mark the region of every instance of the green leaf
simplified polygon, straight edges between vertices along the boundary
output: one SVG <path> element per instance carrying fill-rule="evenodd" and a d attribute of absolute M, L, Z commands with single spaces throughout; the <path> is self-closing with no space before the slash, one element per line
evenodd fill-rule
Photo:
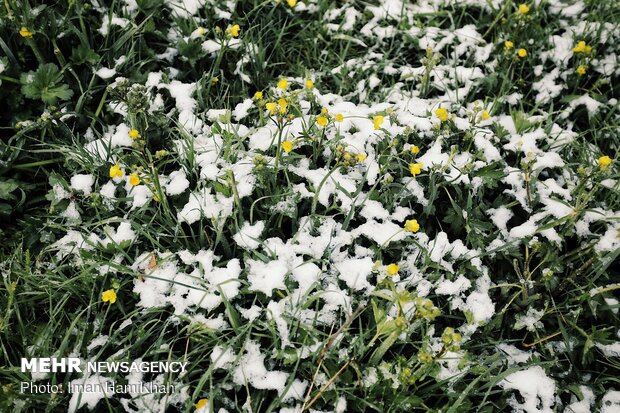
<path fill-rule="evenodd" d="M 44 103 L 52 105 L 59 100 L 67 100 L 74 94 L 67 84 L 62 83 L 62 75 L 56 64 L 48 63 L 39 66 L 36 72 L 31 71 L 21 75 L 20 80 L 22 84 L 22 93 L 27 97 L 33 99 L 41 99 Z"/>
<path fill-rule="evenodd" d="M 16 190 L 19 186 L 16 181 L 12 179 L 9 179 L 4 181 L 0 181 L 0 199 L 7 200 L 13 200 L 17 198 L 11 193 Z"/>

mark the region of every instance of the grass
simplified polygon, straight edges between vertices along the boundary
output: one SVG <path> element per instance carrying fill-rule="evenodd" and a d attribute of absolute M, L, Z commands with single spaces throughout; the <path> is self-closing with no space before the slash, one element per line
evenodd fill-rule
<path fill-rule="evenodd" d="M 177 392 L 169 395 L 112 395 L 89 407 L 97 411 L 194 411 L 199 399 L 208 399 L 208 411 L 296 412 L 315 411 L 400 412 L 508 411 L 532 397 L 504 386 L 509 375 L 539 365 L 555 383 L 553 409 L 560 410 L 584 397 L 584 386 L 595 394 L 589 409 L 603 409 L 605 398 L 620 387 L 618 358 L 600 347 L 618 343 L 618 246 L 604 234 L 618 229 L 618 146 L 617 70 L 604 75 L 594 70 L 601 60 L 618 55 L 620 9 L 609 2 L 584 1 L 581 17 L 560 17 L 552 1 L 543 1 L 521 16 L 512 1 L 496 7 L 452 2 L 420 13 L 405 1 L 403 18 L 373 18 L 372 2 L 307 2 L 316 12 L 301 11 L 272 1 L 210 2 L 192 18 L 174 15 L 162 0 L 139 0 L 133 13 L 114 1 L 100 9 L 84 1 L 48 3 L 6 0 L 0 13 L 0 98 L 10 110 L 0 112 L 0 218 L 2 287 L 0 291 L 0 411 L 67 411 L 71 394 L 23 394 L 18 385 L 32 378 L 20 369 L 21 357 L 76 356 L 84 360 L 183 360 L 189 363 L 187 375 L 145 374 L 140 380 L 175 384 Z M 390 214 L 407 207 L 397 226 L 414 217 L 420 224 L 420 233 L 399 239 L 402 231 L 379 243 L 373 229 L 350 235 L 375 217 L 374 201 Z M 112 164 L 119 162 L 159 199 L 131 209 L 135 192 L 118 183 L 113 200 L 100 195 Z M 382 128 L 367 133 L 360 122 L 340 132 L 333 112 L 325 129 L 315 124 L 322 107 L 341 97 L 353 105 L 346 122 L 384 116 Z M 284 388 L 275 392 L 269 379 L 240 379 L 235 367 L 244 362 L 252 343 L 259 344 L 266 370 L 287 373 Z M 195 106 L 190 109 L 208 127 L 198 134 L 180 120 L 177 100 L 165 86 L 173 80 L 195 84 Z M 249 261 L 288 263 L 282 285 L 265 295 L 249 280 Z M 183 252 L 212 251 L 215 269 L 240 261 L 239 294 L 226 295 L 232 281 L 213 283 L 209 264 L 183 259 Z M 352 257 L 378 262 L 368 274 L 370 291 L 355 290 L 336 268 L 339 262 Z M 87 151 L 88 142 L 110 136 L 110 127 L 123 124 L 143 135 L 133 146 L 106 147 L 100 155 Z M 216 217 L 203 210 L 195 222 L 183 222 L 178 213 L 202 190 L 231 210 Z M 552 38 L 573 30 L 593 48 L 592 54 L 578 54 L 558 65 Z M 408 167 L 439 141 L 446 160 L 412 178 Z M 264 91 L 244 119 L 208 115 L 211 109 L 232 109 L 258 91 Z M 246 224 L 265 223 L 256 249 L 243 248 L 234 238 Z M 285 114 L 269 114 L 264 105 L 281 97 L 275 86 L 280 78 L 290 79 Z M 292 303 L 302 279 L 295 272 L 301 263 L 315 265 L 321 275 Z M 495 311 L 482 319 L 466 303 L 476 290 L 487 295 Z M 547 100 L 539 98 L 541 78 L 557 68 L 563 74 L 552 81 L 562 92 Z M 56 243 L 72 231 L 85 235 L 86 244 L 59 255 Z M 541 130 L 534 157 L 510 144 L 514 136 L 526 137 Z M 189 188 L 173 196 L 166 189 L 171 172 L 184 171 Z M 80 173 L 94 176 L 93 193 L 86 194 L 71 188 L 71 178 Z M 438 287 L 463 277 L 472 285 L 456 295 L 437 293 Z M 508 231 L 544 212 L 530 236 L 508 236 Z M 456 251 L 460 240 L 470 255 L 436 254 L 443 233 Z M 273 123 L 272 143 L 259 150 L 251 135 Z M 128 222 L 135 238 L 102 243 L 123 222 Z M 211 356 L 216 348 L 230 349 L 235 356 L 223 370 Z M 489 209 L 510 209 L 506 232 L 490 218 Z M 434 40 L 456 36 L 443 47 L 425 48 L 429 27 L 440 31 Z M 529 354 L 527 361 L 516 363 L 498 347 L 507 344 Z M 515 326 L 531 310 L 542 311 L 539 321 L 526 330 Z M 353 31 L 344 30 L 343 6 L 359 12 Z M 67 385 L 81 376 L 57 373 L 40 381 Z M 563 165 L 534 168 L 542 154 L 556 154 Z M 481 129 L 500 156 L 494 161 L 477 138 Z M 384 37 L 362 29 L 373 21 L 396 34 Z M 204 52 L 202 41 L 220 39 L 226 45 L 213 54 Z M 128 19 L 126 26 L 111 25 L 106 36 L 97 30 L 114 16 Z M 116 75 L 103 80 L 93 72 L 101 67 L 113 68 L 122 56 Z M 464 68 L 480 68 L 483 76 L 468 83 L 459 72 Z M 148 74 L 163 71 L 162 87 L 146 88 Z M 241 26 L 238 48 L 225 33 L 231 23 Z M 570 104 L 583 95 L 599 103 L 596 110 Z M 151 305 L 142 306 L 141 282 L 157 297 Z M 283 396 L 300 381 L 306 384 L 296 401 Z M 568 145 L 549 138 L 560 131 L 575 134 Z M 448 109 L 451 119 L 440 123 L 433 111 L 439 105 Z M 242 313 L 256 304 L 263 312 L 251 322 Z M 571 207 L 571 214 L 554 214 L 554 200 Z M 102 292 L 113 288 L 117 302 L 102 303 Z M 398 278 L 385 275 L 390 262 L 400 265 Z M 280 148 L 284 138 L 296 140 L 290 154 Z M 481 44 L 471 44 L 472 33 L 463 29 L 471 26 L 480 36 Z M 302 87 L 306 78 L 314 79 L 316 94 Z M 602 169 L 597 160 L 607 154 L 614 162 Z M 113 101 L 124 103 L 126 115 L 112 109 Z M 216 8 L 231 12 L 231 21 L 217 16 Z M 207 28 L 203 37 L 190 38 L 198 26 Z M 402 75 L 404 66 L 420 70 L 413 76 Z M 482 110 L 487 110 L 492 122 L 481 125 Z M 29 72 L 42 84 L 29 89 Z M 588 66 L 586 76 L 574 74 L 578 65 Z M 514 56 L 521 46 L 529 51 L 525 59 Z M 75 206 L 79 220 L 63 216 Z M 22 25 L 34 34 L 30 37 L 19 36 Z M 417 157 L 408 149 L 413 143 L 422 149 Z M 125 384 L 129 379 L 120 373 L 111 378 Z M 160 93 L 160 109 L 148 109 Z M 212 297 L 221 297 L 221 304 L 209 308 Z M 304 174 L 323 170 L 320 180 Z M 334 192 L 325 203 L 320 191 Z M 346 305 L 333 304 L 345 293 Z M 409 189 L 413 179 L 422 192 Z M 210 144 L 213 157 L 200 146 Z M 170 61 L 161 55 L 176 50 Z M 90 345 L 104 335 L 103 345 Z M 601 248 L 603 238 L 613 247 Z M 545 411 L 541 394 L 537 406 Z"/>

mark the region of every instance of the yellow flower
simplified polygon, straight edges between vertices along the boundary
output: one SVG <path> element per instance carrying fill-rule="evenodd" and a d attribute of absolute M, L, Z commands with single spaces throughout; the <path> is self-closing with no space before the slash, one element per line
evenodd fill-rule
<path fill-rule="evenodd" d="M 311 79 L 307 79 L 305 82 L 305 87 L 308 89 L 312 89 L 314 85 L 313 81 Z"/>
<path fill-rule="evenodd" d="M 405 230 L 414 233 L 419 231 L 420 227 L 416 219 L 412 219 L 414 220 L 407 220 L 404 227 Z"/>
<path fill-rule="evenodd" d="M 592 47 L 588 45 L 587 45 L 585 41 L 579 41 L 578 44 L 571 50 L 575 53 L 589 53 L 592 51 Z"/>
<path fill-rule="evenodd" d="M 280 79 L 277 84 L 277 88 L 279 89 L 286 90 L 288 87 L 288 83 L 286 79 Z"/>
<path fill-rule="evenodd" d="M 287 100 L 283 98 L 279 98 L 277 103 L 280 108 L 280 113 L 282 114 L 286 113 L 288 106 Z"/>
<path fill-rule="evenodd" d="M 356 159 L 358 163 L 360 163 L 364 161 L 367 157 L 367 155 L 365 154 L 359 153 L 356 155 Z"/>
<path fill-rule="evenodd" d="M 327 115 L 328 113 L 328 109 L 326 107 L 322 107 L 321 112 L 322 115 Z"/>
<path fill-rule="evenodd" d="M 140 183 L 140 179 L 137 173 L 131 173 L 129 177 L 129 181 L 130 185 L 135 186 L 139 185 Z"/>
<path fill-rule="evenodd" d="M 520 58 L 523 58 L 527 56 L 527 53 L 526 49 L 522 48 L 520 48 L 517 53 Z"/>
<path fill-rule="evenodd" d="M 384 116 L 378 115 L 373 117 L 373 125 L 375 130 L 378 130 L 384 122 Z"/>
<path fill-rule="evenodd" d="M 240 28 L 241 27 L 237 24 L 230 26 L 226 29 L 226 33 L 231 37 L 235 38 L 239 36 Z"/>
<path fill-rule="evenodd" d="M 344 118 L 345 117 L 341 114 L 338 114 L 334 115 L 334 117 L 335 121 L 339 122 L 343 122 Z"/>
<path fill-rule="evenodd" d="M 122 178 L 124 175 L 124 173 L 119 164 L 114 164 L 116 165 L 111 166 L 109 172 L 110 179 L 111 178 Z"/>
<path fill-rule="evenodd" d="M 525 4 L 519 4 L 518 6 L 518 10 L 520 14 L 526 14 L 529 12 L 530 8 Z"/>
<path fill-rule="evenodd" d="M 387 266 L 387 271 L 388 275 L 393 276 L 399 273 L 399 267 L 397 264 L 393 263 Z"/>
<path fill-rule="evenodd" d="M 605 170 L 612 162 L 613 160 L 608 156 L 603 156 L 598 159 L 598 163 L 601 169 Z"/>
<path fill-rule="evenodd" d="M 116 301 L 117 296 L 114 290 L 112 289 L 111 289 L 104 291 L 102 294 L 102 298 L 103 302 L 108 302 L 111 304 L 115 303 Z"/>
<path fill-rule="evenodd" d="M 294 146 L 292 142 L 287 140 L 288 141 L 283 141 L 281 145 L 284 152 L 289 153 L 292 151 L 293 147 Z"/>
<path fill-rule="evenodd" d="M 482 120 L 486 120 L 490 118 L 490 113 L 488 111 L 484 110 L 481 114 L 481 116 Z"/>
<path fill-rule="evenodd" d="M 204 398 L 202 399 L 201 399 L 195 404 L 195 408 L 198 409 L 199 409 L 207 405 L 208 403 L 208 399 Z"/>
<path fill-rule="evenodd" d="M 275 114 L 277 111 L 277 103 L 273 102 L 269 102 L 265 105 L 270 114 Z"/>
<path fill-rule="evenodd" d="M 411 146 L 410 150 L 412 154 L 418 154 L 420 152 L 420 148 L 418 146 L 414 145 L 412 146 Z"/>
<path fill-rule="evenodd" d="M 297 0 L 287 0 L 287 3 L 290 8 L 294 8 L 296 6 L 297 2 Z"/>
<path fill-rule="evenodd" d="M 439 118 L 441 122 L 447 121 L 449 119 L 449 115 L 448 111 L 444 108 L 440 108 L 442 107 L 439 108 L 435 110 L 435 115 Z"/>
<path fill-rule="evenodd" d="M 580 76 L 582 76 L 586 74 L 586 67 L 584 65 L 580 65 L 576 70 L 576 73 Z"/>
<path fill-rule="evenodd" d="M 512 41 L 508 40 L 507 39 L 504 43 L 504 48 L 507 50 L 509 50 L 513 48 L 514 47 L 514 43 Z"/>
<path fill-rule="evenodd" d="M 418 163 L 413 163 L 415 164 L 410 164 L 409 167 L 410 173 L 414 176 L 415 176 L 421 173 L 423 165 L 424 164 Z"/>
<path fill-rule="evenodd" d="M 131 129 L 128 133 L 131 138 L 132 139 L 134 140 L 140 137 L 140 135 L 139 131 L 135 129 Z"/>
<path fill-rule="evenodd" d="M 19 31 L 19 33 L 22 37 L 27 38 L 29 38 L 33 36 L 33 32 L 29 31 L 27 27 L 23 26 L 22 26 Z"/>
<path fill-rule="evenodd" d="M 324 127 L 328 124 L 328 120 L 327 117 L 323 116 L 319 116 L 316 118 L 316 122 L 319 126 Z"/>
<path fill-rule="evenodd" d="M 262 100 L 263 98 L 263 92 L 261 91 L 257 91 L 256 93 L 255 91 L 254 98 L 256 100 Z"/>

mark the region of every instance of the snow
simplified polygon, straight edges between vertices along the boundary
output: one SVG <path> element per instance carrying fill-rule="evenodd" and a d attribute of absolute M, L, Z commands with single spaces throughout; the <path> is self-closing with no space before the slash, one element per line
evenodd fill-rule
<path fill-rule="evenodd" d="M 251 291 L 259 291 L 270 297 L 275 289 L 285 290 L 286 288 L 284 282 L 288 269 L 284 263 L 278 260 L 270 261 L 266 263 L 258 260 L 248 259 L 245 262 L 249 269 L 247 278 L 250 284 L 249 289 Z"/>
<path fill-rule="evenodd" d="M 564 408 L 564 413 L 590 413 L 592 407 L 595 402 L 595 398 L 594 394 L 592 390 L 586 386 L 580 384 L 579 389 L 583 397 L 582 401 L 578 401 L 574 395 L 571 396 L 571 403 Z"/>
<path fill-rule="evenodd" d="M 110 127 L 103 137 L 92 141 L 85 144 L 85 150 L 96 157 L 103 162 L 108 160 L 109 150 L 119 147 L 130 147 L 133 145 L 133 141 L 129 135 L 130 128 L 126 124 L 122 123 L 118 125 Z"/>
<path fill-rule="evenodd" d="M 167 194 L 172 196 L 182 194 L 189 187 L 190 183 L 187 178 L 185 172 L 180 170 L 170 173 L 169 177 L 170 181 L 165 185 L 165 190 Z"/>
<path fill-rule="evenodd" d="M 514 330 L 520 330 L 524 328 L 530 332 L 535 332 L 537 328 L 542 328 L 543 324 L 540 320 L 544 314 L 544 310 L 537 310 L 533 308 L 528 308 L 526 314 L 520 314 L 516 315 L 515 319 Z"/>
<path fill-rule="evenodd" d="M 110 226 L 106 226 L 104 229 L 105 234 L 103 238 L 96 237 L 98 241 L 104 248 L 111 244 L 116 245 L 122 246 L 124 243 L 134 241 L 137 236 L 133 230 L 130 222 L 124 221 L 119 224 L 116 230 Z"/>
<path fill-rule="evenodd" d="M 258 221 L 253 224 L 248 223 L 250 222 L 245 222 L 243 226 L 239 232 L 233 236 L 234 241 L 241 247 L 248 250 L 254 250 L 259 247 L 260 243 L 260 236 L 264 230 L 265 226 L 265 221 Z"/>
<path fill-rule="evenodd" d="M 233 382 L 238 385 L 244 385 L 249 384 L 258 389 L 262 389 L 277 390 L 280 394 L 285 390 L 288 373 L 280 371 L 268 371 L 264 363 L 265 355 L 261 353 L 259 344 L 249 340 L 245 345 L 245 351 L 239 363 L 233 372 Z"/>
<path fill-rule="evenodd" d="M 238 308 L 242 316 L 251 322 L 257 319 L 260 315 L 262 311 L 262 308 L 256 305 L 252 305 L 249 309 Z"/>
<path fill-rule="evenodd" d="M 102 67 L 95 72 L 96 75 L 103 79 L 108 79 L 112 77 L 116 74 L 116 70 L 104 67 Z"/>
<path fill-rule="evenodd" d="M 249 109 L 253 106 L 253 100 L 248 98 L 243 101 L 236 106 L 232 114 L 235 120 L 239 121 L 246 117 L 249 113 Z"/>
<path fill-rule="evenodd" d="M 220 345 L 216 345 L 213 349 L 210 358 L 214 369 L 226 369 L 236 360 L 236 356 L 233 350 L 229 348 L 225 348 Z"/>
<path fill-rule="evenodd" d="M 508 401 L 511 407 L 517 411 L 522 411 L 526 413 L 552 413 L 554 409 L 556 385 L 554 381 L 548 377 L 540 366 L 532 366 L 527 369 L 515 372 L 509 375 L 498 384 L 505 390 L 516 390 L 524 400 L 522 404 L 512 395 Z"/>
<path fill-rule="evenodd" d="M 604 344 L 596 343 L 595 346 L 607 357 L 620 357 L 620 342 L 615 342 L 611 344 Z"/>
<path fill-rule="evenodd" d="M 486 323 L 495 313 L 495 305 L 489 296 L 488 292 L 491 281 L 487 275 L 480 277 L 476 280 L 476 290 L 468 296 L 463 307 L 463 311 L 469 311 L 471 314 L 473 323 L 479 325 Z"/>
<path fill-rule="evenodd" d="M 344 281 L 349 288 L 356 290 L 368 289 L 372 285 L 368 282 L 367 278 L 372 271 L 374 263 L 372 259 L 368 257 L 360 259 L 350 258 L 334 263 L 334 266 L 339 274 L 339 278 Z"/>
<path fill-rule="evenodd" d="M 166 86 L 176 103 L 176 107 L 179 112 L 178 118 L 180 124 L 193 133 L 198 133 L 201 131 L 203 123 L 193 112 L 197 104 L 196 100 L 192 96 L 196 89 L 196 83 L 183 83 L 177 80 L 173 80 Z"/>
<path fill-rule="evenodd" d="M 514 364 L 523 363 L 527 362 L 533 355 L 529 352 L 521 350 L 514 346 L 506 343 L 501 343 L 496 347 L 500 350 L 505 354 L 509 361 L 510 365 Z"/>
<path fill-rule="evenodd" d="M 435 293 L 441 295 L 459 295 L 471 287 L 471 281 L 463 276 L 464 275 L 459 275 L 457 279 L 453 281 L 448 280 L 444 280 L 438 283 L 435 289 Z"/>
<path fill-rule="evenodd" d="M 620 411 L 620 391 L 610 390 L 606 392 L 601 401 L 601 406 L 600 413 L 615 413 Z"/>
<path fill-rule="evenodd" d="M 370 221 L 359 226 L 359 227 L 352 231 L 352 235 L 356 237 L 362 235 L 372 240 L 381 246 L 386 245 L 392 242 L 396 242 L 402 240 L 407 236 L 403 229 L 403 227 L 388 221 L 381 223 L 374 221 Z"/>
<path fill-rule="evenodd" d="M 203 218 L 214 219 L 227 217 L 232 214 L 233 198 L 227 198 L 220 194 L 212 195 L 210 188 L 206 188 L 200 191 L 194 192 L 190 195 L 189 200 L 177 215 L 179 221 L 191 224 Z"/>

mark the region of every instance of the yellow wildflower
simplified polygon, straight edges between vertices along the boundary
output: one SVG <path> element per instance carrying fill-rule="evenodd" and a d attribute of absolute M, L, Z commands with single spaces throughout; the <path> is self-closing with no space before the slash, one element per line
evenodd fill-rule
<path fill-rule="evenodd" d="M 280 79 L 277 84 L 277 88 L 279 89 L 286 90 L 288 87 L 288 83 L 286 79 Z"/>
<path fill-rule="evenodd" d="M 507 39 L 504 43 L 504 48 L 507 50 L 509 50 L 513 48 L 514 47 L 514 43 L 512 41 L 508 40 Z"/>
<path fill-rule="evenodd" d="M 277 111 L 277 103 L 273 102 L 267 102 L 265 106 L 270 113 L 271 114 L 275 114 Z"/>
<path fill-rule="evenodd" d="M 328 124 L 328 120 L 327 117 L 323 116 L 319 116 L 316 118 L 316 122 L 319 126 L 324 127 Z"/>
<path fill-rule="evenodd" d="M 305 82 L 305 87 L 308 89 L 312 89 L 314 85 L 313 81 L 311 79 L 307 79 Z"/>
<path fill-rule="evenodd" d="M 233 24 L 235 25 L 230 26 L 226 29 L 226 33 L 231 37 L 235 38 L 239 36 L 240 28 L 241 27 L 237 24 Z"/>
<path fill-rule="evenodd" d="M 116 165 L 111 166 L 109 172 L 110 179 L 111 178 L 122 178 L 124 175 L 124 173 L 119 164 L 114 164 Z"/>
<path fill-rule="evenodd" d="M 287 0 L 287 3 L 290 8 L 294 8 L 296 6 L 297 2 L 297 0 Z"/>
<path fill-rule="evenodd" d="M 387 271 L 388 275 L 393 276 L 399 273 L 399 267 L 397 264 L 393 263 L 387 266 Z"/>
<path fill-rule="evenodd" d="M 114 290 L 112 289 L 111 289 L 104 291 L 102 294 L 102 298 L 103 302 L 108 302 L 111 304 L 115 303 L 116 301 L 117 296 Z"/>
<path fill-rule="evenodd" d="M 129 177 L 129 181 L 130 185 L 135 186 L 139 185 L 141 181 L 137 173 L 131 173 Z"/>
<path fill-rule="evenodd" d="M 384 122 L 384 116 L 378 115 L 373 117 L 373 125 L 375 130 L 378 130 Z"/>
<path fill-rule="evenodd" d="M 586 67 L 584 65 L 580 65 L 576 70 L 576 73 L 580 76 L 582 76 L 586 74 Z"/>
<path fill-rule="evenodd" d="M 339 122 L 343 122 L 344 118 L 345 117 L 341 114 L 338 114 L 334 115 L 334 117 L 335 121 Z"/>
<path fill-rule="evenodd" d="M 23 26 L 22 26 L 19 31 L 19 33 L 22 37 L 27 38 L 29 38 L 33 36 L 33 32 L 29 31 L 27 27 Z"/>
<path fill-rule="evenodd" d="M 256 100 L 262 100 L 263 98 L 263 92 L 261 91 L 257 91 L 256 93 L 255 91 L 254 98 Z"/>
<path fill-rule="evenodd" d="M 522 48 L 520 48 L 517 53 L 520 58 L 523 58 L 527 56 L 527 53 L 526 49 Z"/>
<path fill-rule="evenodd" d="M 419 153 L 420 152 L 420 148 L 418 146 L 414 145 L 412 146 L 411 146 L 410 150 L 413 155 L 414 153 L 414 155 Z"/>
<path fill-rule="evenodd" d="M 588 45 L 587 45 L 585 41 L 579 41 L 578 44 L 571 50 L 575 53 L 589 53 L 592 51 L 592 47 Z"/>
<path fill-rule="evenodd" d="M 286 113 L 288 106 L 287 100 L 283 98 L 279 98 L 277 103 L 280 109 L 280 113 L 282 114 Z"/>
<path fill-rule="evenodd" d="M 139 131 L 135 129 L 131 129 L 128 133 L 132 140 L 134 140 L 140 137 L 140 135 Z"/>
<path fill-rule="evenodd" d="M 281 145 L 284 152 L 289 153 L 292 151 L 293 147 L 294 146 L 292 142 L 287 140 L 288 141 L 283 141 Z"/>
<path fill-rule="evenodd" d="M 195 404 L 195 408 L 198 409 L 202 408 L 208 404 L 208 399 L 204 398 L 202 399 L 201 399 Z"/>
<path fill-rule="evenodd" d="M 613 160 L 608 156 L 603 156 L 598 159 L 598 163 L 601 169 L 605 170 L 612 162 Z"/>
<path fill-rule="evenodd" d="M 358 153 L 356 156 L 356 159 L 358 163 L 363 162 L 367 157 L 367 155 L 362 153 Z"/>
<path fill-rule="evenodd" d="M 321 112 L 322 115 L 327 115 L 328 113 L 328 109 L 326 107 L 322 107 Z"/>
<path fill-rule="evenodd" d="M 528 5 L 524 4 L 519 4 L 518 6 L 518 10 L 520 14 L 526 14 L 528 13 L 530 9 Z"/>
<path fill-rule="evenodd" d="M 448 120 L 449 119 L 449 115 L 448 111 L 444 108 L 440 108 L 442 107 L 439 108 L 435 110 L 435 115 L 439 118 L 441 122 L 444 122 Z"/>
<path fill-rule="evenodd" d="M 414 176 L 415 176 L 421 173 L 423 165 L 424 164 L 418 163 L 413 163 L 415 164 L 410 164 L 409 167 L 410 173 Z"/>
<path fill-rule="evenodd" d="M 414 220 L 407 220 L 404 226 L 404 228 L 406 231 L 413 232 L 413 233 L 418 232 L 420 228 L 419 224 L 416 219 L 412 219 Z"/>

